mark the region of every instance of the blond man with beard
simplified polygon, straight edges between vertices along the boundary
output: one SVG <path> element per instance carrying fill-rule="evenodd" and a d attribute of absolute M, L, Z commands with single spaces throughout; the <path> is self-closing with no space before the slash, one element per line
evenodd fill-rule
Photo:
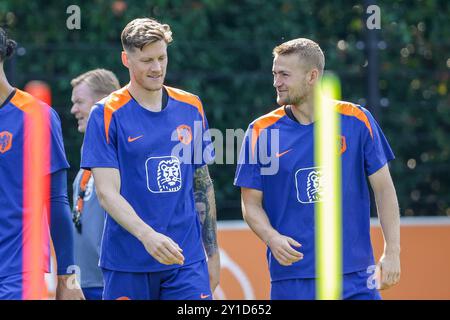
<path fill-rule="evenodd" d="M 235 185 L 241 187 L 243 216 L 251 228 L 266 245 L 271 278 L 271 299 L 315 299 L 315 249 L 314 204 L 321 200 L 321 179 L 326 179 L 314 162 L 314 126 L 318 116 L 314 111 L 314 90 L 323 73 L 325 61 L 323 53 L 318 44 L 309 39 L 299 38 L 279 45 L 273 49 L 273 85 L 276 89 L 278 109 L 257 119 L 250 124 L 241 152 L 239 164 L 236 172 Z M 369 111 L 350 102 L 334 101 L 334 105 L 341 118 L 341 134 L 340 138 L 342 163 L 343 261 L 343 299 L 381 299 L 378 289 L 369 285 L 370 270 L 373 270 L 374 261 L 370 239 L 370 200 L 366 177 L 372 187 L 385 240 L 385 251 L 379 263 L 381 270 L 381 289 L 387 288 L 397 283 L 400 277 L 400 242 L 399 211 L 396 194 L 387 164 L 394 156 L 384 135 Z M 271 150 L 279 162 L 276 173 L 264 174 L 264 170 L 268 165 L 261 157 L 261 150 Z M 271 137 L 275 134 L 279 135 L 275 146 Z"/>

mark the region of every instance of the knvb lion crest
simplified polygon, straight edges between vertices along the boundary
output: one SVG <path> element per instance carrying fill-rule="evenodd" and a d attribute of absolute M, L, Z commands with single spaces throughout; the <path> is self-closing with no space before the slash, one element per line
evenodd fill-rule
<path fill-rule="evenodd" d="M 306 192 L 309 200 L 311 202 L 317 202 L 321 200 L 322 196 L 323 187 L 321 182 L 322 176 L 321 172 L 317 170 L 316 170 L 309 172 L 307 179 L 307 188 Z"/>
<path fill-rule="evenodd" d="M 324 187 L 327 182 L 326 178 L 323 174 L 321 167 L 311 167 L 309 168 L 303 168 L 296 171 L 295 177 L 295 181 L 297 193 L 297 198 L 300 203 L 307 204 L 311 204 L 317 202 L 322 202 L 325 196 L 324 193 L 325 188 Z"/>
<path fill-rule="evenodd" d="M 164 157 L 157 157 L 149 158 L 146 163 L 147 177 L 147 185 L 149 190 L 154 193 L 171 192 L 176 192 L 180 190 L 182 186 L 181 166 L 178 158 L 173 156 L 166 156 Z"/>
<path fill-rule="evenodd" d="M 339 138 L 339 143 L 340 155 L 341 155 L 347 150 L 347 146 L 346 137 L 341 135 Z"/>
<path fill-rule="evenodd" d="M 190 126 L 186 125 L 181 125 L 177 127 L 177 135 L 180 142 L 187 145 L 192 141 L 192 131 Z"/>
<path fill-rule="evenodd" d="M 11 149 L 12 145 L 12 140 L 13 136 L 10 132 L 6 131 L 2 131 L 4 132 L 0 132 L 0 153 L 4 154 L 5 153 Z"/>
<path fill-rule="evenodd" d="M 159 163 L 158 168 L 157 175 L 157 179 L 159 190 L 163 192 L 174 192 L 178 191 L 181 187 L 181 179 L 180 164 L 178 159 L 172 159 L 168 160 L 163 160 Z"/>

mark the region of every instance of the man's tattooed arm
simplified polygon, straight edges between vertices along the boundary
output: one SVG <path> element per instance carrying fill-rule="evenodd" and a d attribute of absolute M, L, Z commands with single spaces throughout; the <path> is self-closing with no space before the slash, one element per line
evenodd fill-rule
<path fill-rule="evenodd" d="M 202 227 L 202 234 L 203 242 L 208 258 L 218 253 L 217 232 L 217 223 L 215 198 L 213 184 L 209 174 L 207 165 L 195 170 L 194 179 L 194 192 L 196 208 L 199 214 L 200 220 Z"/>

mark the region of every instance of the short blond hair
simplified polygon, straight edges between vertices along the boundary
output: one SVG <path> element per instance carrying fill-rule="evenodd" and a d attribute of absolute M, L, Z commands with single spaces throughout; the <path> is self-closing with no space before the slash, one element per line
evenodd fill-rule
<path fill-rule="evenodd" d="M 297 54 L 301 60 L 318 69 L 321 75 L 323 74 L 324 70 L 325 62 L 325 58 L 322 50 L 319 45 L 315 42 L 309 39 L 305 38 L 298 38 L 286 42 L 281 44 L 277 46 L 273 49 L 273 55 L 284 55 Z"/>
<path fill-rule="evenodd" d="M 162 24 L 156 20 L 151 18 L 139 18 L 135 19 L 128 23 L 122 32 L 121 36 L 121 40 L 123 48 L 128 51 L 133 50 L 136 48 L 142 49 L 145 45 L 161 40 L 165 41 L 167 45 L 173 41 L 172 36 L 172 32 L 168 24 Z"/>
<path fill-rule="evenodd" d="M 100 96 L 104 96 L 108 95 L 112 92 L 120 89 L 120 84 L 117 78 L 114 73 L 108 70 L 104 69 L 95 69 L 90 71 L 86 72 L 71 80 L 71 84 L 72 88 L 73 88 L 82 83 L 86 83 L 93 93 Z"/>

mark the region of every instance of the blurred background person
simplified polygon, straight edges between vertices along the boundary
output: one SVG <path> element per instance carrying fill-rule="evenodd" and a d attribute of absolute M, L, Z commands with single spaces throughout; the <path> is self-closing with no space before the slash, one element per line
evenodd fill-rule
<path fill-rule="evenodd" d="M 75 263 L 79 267 L 81 287 L 87 300 L 102 300 L 103 280 L 101 271 L 98 265 L 101 240 L 104 222 L 104 213 L 98 201 L 95 189 L 94 179 L 89 170 L 80 169 L 73 183 L 73 219 L 75 230 Z M 119 81 L 113 72 L 103 69 L 95 69 L 82 74 L 78 76 L 71 81 L 72 91 L 72 105 L 71 112 L 77 120 L 77 128 L 79 133 L 84 134 L 91 108 L 95 105 L 95 103 L 108 95 L 112 92 L 120 88 Z"/>
<path fill-rule="evenodd" d="M 16 42 L 8 37 L 4 30 L 0 28 L 0 198 L 0 212 L 2 221 L 0 228 L 0 300 L 45 299 L 44 274 L 50 270 L 49 238 L 47 232 L 49 228 L 56 255 L 57 265 L 57 277 L 56 300 L 83 300 L 83 294 L 75 282 L 71 281 L 70 268 L 74 263 L 72 230 L 70 224 L 70 211 L 67 196 L 67 171 L 69 165 L 66 159 L 59 116 L 51 107 L 27 93 L 12 86 L 5 75 L 3 66 L 6 59 L 12 56 L 16 47 Z M 35 155 L 36 144 L 43 150 L 42 155 Z M 32 157 L 27 159 L 29 153 L 33 153 Z M 45 133 L 48 129 L 48 139 Z"/>

